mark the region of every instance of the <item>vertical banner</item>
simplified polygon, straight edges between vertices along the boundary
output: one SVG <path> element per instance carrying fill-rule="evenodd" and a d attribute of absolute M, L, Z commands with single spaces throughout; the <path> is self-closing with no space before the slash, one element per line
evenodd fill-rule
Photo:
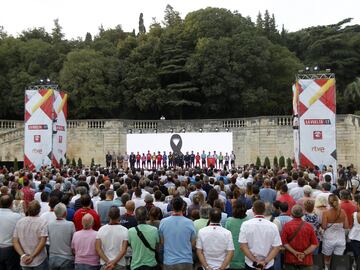
<path fill-rule="evenodd" d="M 39 90 L 26 90 L 25 95 L 25 120 L 24 143 L 24 166 L 29 168 L 31 170 L 40 168 L 42 166 L 51 166 L 52 148 L 52 128 L 53 120 L 52 122 L 53 106 L 53 89 L 41 89 Z"/>
<path fill-rule="evenodd" d="M 293 94 L 293 127 L 294 147 L 294 168 L 297 169 L 300 163 L 299 159 L 300 151 L 299 146 L 300 148 L 299 133 L 299 123 L 298 104 L 298 99 L 299 95 L 297 82 L 296 84 L 294 84 L 292 88 Z"/>
<path fill-rule="evenodd" d="M 299 130 L 300 151 L 299 158 L 301 166 L 308 167 L 320 166 L 320 169 L 323 165 L 327 166 L 332 165 L 335 170 L 337 158 L 336 153 L 336 103 L 335 78 L 326 78 L 324 79 L 299 79 L 296 85 L 299 97 L 298 100 Z"/>
<path fill-rule="evenodd" d="M 59 91 L 54 91 L 53 115 L 53 141 L 52 146 L 53 144 L 52 159 L 52 165 L 57 168 L 60 168 L 60 161 L 61 159 L 65 165 L 66 160 L 67 138 L 67 123 L 66 125 L 67 117 L 67 93 Z"/>

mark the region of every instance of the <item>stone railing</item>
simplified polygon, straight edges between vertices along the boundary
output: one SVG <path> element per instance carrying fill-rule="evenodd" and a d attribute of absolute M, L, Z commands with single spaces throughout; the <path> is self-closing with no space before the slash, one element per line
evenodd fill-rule
<path fill-rule="evenodd" d="M 7 130 L 9 129 L 13 129 L 20 128 L 24 126 L 24 122 L 23 121 L 9 120 L 0 120 L 0 130 L 3 129 Z"/>
<path fill-rule="evenodd" d="M 67 128 L 70 129 L 80 128 L 95 129 L 101 129 L 105 128 L 105 125 L 108 120 L 68 120 L 67 123 Z"/>

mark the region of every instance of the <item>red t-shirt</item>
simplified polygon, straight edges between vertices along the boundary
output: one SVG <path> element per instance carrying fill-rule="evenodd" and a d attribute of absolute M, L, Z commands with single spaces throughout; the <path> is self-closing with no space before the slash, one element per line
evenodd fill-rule
<path fill-rule="evenodd" d="M 347 200 L 343 201 L 342 201 L 340 205 L 341 209 L 343 209 L 345 212 L 349 223 L 350 229 L 352 226 L 354 221 L 353 218 L 353 213 L 356 212 L 357 208 L 355 204 L 351 201 Z"/>
<path fill-rule="evenodd" d="M 281 195 L 278 199 L 278 201 L 282 202 L 286 202 L 288 205 L 288 211 L 285 213 L 290 216 L 291 216 L 291 211 L 292 207 L 296 204 L 295 200 L 290 195 L 286 193 L 286 194 Z"/>
<path fill-rule="evenodd" d="M 162 155 L 158 154 L 160 155 L 157 155 L 157 161 L 160 162 L 162 161 Z"/>
<path fill-rule="evenodd" d="M 29 188 L 31 187 L 24 187 L 22 188 L 24 203 L 25 201 L 25 208 L 27 209 L 28 206 L 30 202 L 34 200 L 34 195 L 35 195 L 34 191 Z"/>
<path fill-rule="evenodd" d="M 136 155 L 136 160 L 140 161 L 141 159 L 141 155 L 137 154 L 139 155 Z"/>
<path fill-rule="evenodd" d="M 147 160 L 150 161 L 152 156 L 151 154 L 147 154 Z"/>
<path fill-rule="evenodd" d="M 288 244 L 297 251 L 302 252 L 306 250 L 310 245 L 317 245 L 318 241 L 313 228 L 309 223 L 305 223 L 292 241 L 289 243 L 288 239 L 291 238 L 294 233 L 300 225 L 303 219 L 300 218 L 295 218 L 285 224 L 282 230 L 281 237 L 282 243 L 283 245 Z M 299 261 L 292 253 L 285 249 L 285 264 L 302 265 L 313 265 L 313 258 L 312 253 L 307 255 L 303 260 L 304 261 Z"/>
<path fill-rule="evenodd" d="M 200 155 L 196 155 L 195 157 L 196 161 L 200 161 Z"/>
<path fill-rule="evenodd" d="M 75 227 L 76 231 L 82 230 L 83 228 L 82 223 L 82 219 L 85 214 L 89 214 L 93 216 L 94 220 L 93 229 L 97 231 L 101 226 L 100 218 L 98 214 L 93 209 L 89 209 L 81 208 L 77 210 L 74 215 L 73 220 Z"/>

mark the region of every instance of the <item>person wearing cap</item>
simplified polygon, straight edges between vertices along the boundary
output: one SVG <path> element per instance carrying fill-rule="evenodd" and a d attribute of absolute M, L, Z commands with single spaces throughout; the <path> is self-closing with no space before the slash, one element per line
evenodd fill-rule
<path fill-rule="evenodd" d="M 295 205 L 291 210 L 293 220 L 285 224 L 282 231 L 281 235 L 281 239 L 285 248 L 285 268 L 290 270 L 294 269 L 299 270 L 311 270 L 313 263 L 313 253 L 318 245 L 318 240 L 315 234 L 314 230 L 312 226 L 306 222 L 302 220 L 303 212 L 303 208 L 299 205 Z"/>

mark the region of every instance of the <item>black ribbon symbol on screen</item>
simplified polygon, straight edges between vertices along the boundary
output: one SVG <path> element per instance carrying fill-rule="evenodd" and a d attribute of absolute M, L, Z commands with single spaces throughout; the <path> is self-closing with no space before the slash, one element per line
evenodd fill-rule
<path fill-rule="evenodd" d="M 172 149 L 174 154 L 182 154 L 181 150 L 182 144 L 182 139 L 180 135 L 179 134 L 176 134 L 172 135 L 172 136 L 170 140 L 170 145 Z"/>

